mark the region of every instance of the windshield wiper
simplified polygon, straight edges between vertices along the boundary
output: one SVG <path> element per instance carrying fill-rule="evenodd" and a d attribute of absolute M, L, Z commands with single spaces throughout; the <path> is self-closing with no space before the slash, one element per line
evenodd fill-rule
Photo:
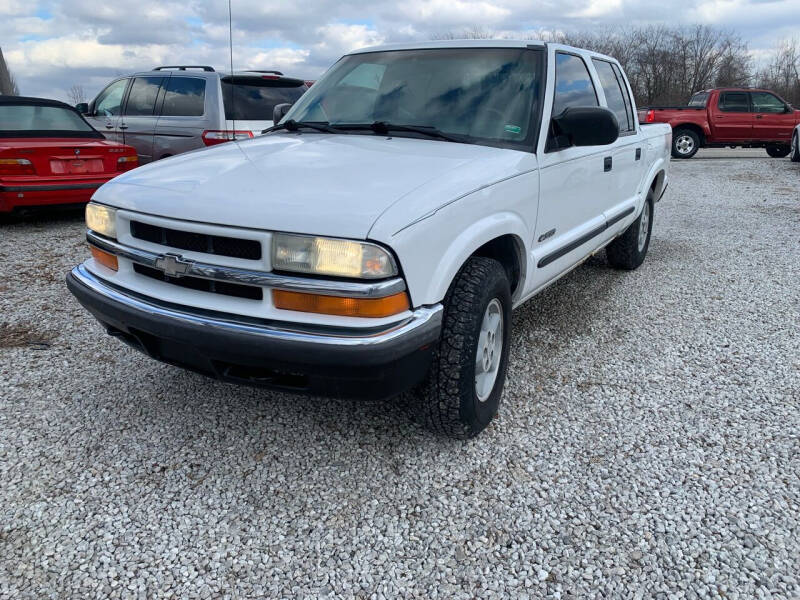
<path fill-rule="evenodd" d="M 424 126 L 397 124 L 384 121 L 376 121 L 368 126 L 373 131 L 381 135 L 385 135 L 392 131 L 407 132 L 416 133 L 453 142 L 464 142 L 465 138 L 461 136 L 445 133 L 438 129 L 432 126 Z"/>
<path fill-rule="evenodd" d="M 262 134 L 281 130 L 285 130 L 293 132 L 300 130 L 302 128 L 308 128 L 319 132 L 328 133 L 344 133 L 344 131 L 339 128 L 333 126 L 326 122 L 317 122 L 295 121 L 291 119 L 263 130 Z"/>
<path fill-rule="evenodd" d="M 376 121 L 372 123 L 336 123 L 335 127 L 340 130 L 363 131 L 372 131 L 380 135 L 388 135 L 391 131 L 400 132 L 408 132 L 420 134 L 430 137 L 458 143 L 469 143 L 469 139 L 465 136 L 461 136 L 454 134 L 446 133 L 432 126 L 398 124 L 384 121 Z"/>

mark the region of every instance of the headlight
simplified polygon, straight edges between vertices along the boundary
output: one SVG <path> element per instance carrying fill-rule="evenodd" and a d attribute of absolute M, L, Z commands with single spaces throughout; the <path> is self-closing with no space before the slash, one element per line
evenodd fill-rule
<path fill-rule="evenodd" d="M 87 227 L 91 230 L 95 232 L 110 238 L 116 238 L 116 230 L 115 226 L 116 210 L 96 203 L 89 203 L 86 207 L 85 218 Z"/>
<path fill-rule="evenodd" d="M 386 250 L 372 243 L 298 235 L 273 234 L 272 266 L 275 270 L 344 277 L 371 279 L 386 278 L 397 274 L 397 269 L 393 258 Z"/>

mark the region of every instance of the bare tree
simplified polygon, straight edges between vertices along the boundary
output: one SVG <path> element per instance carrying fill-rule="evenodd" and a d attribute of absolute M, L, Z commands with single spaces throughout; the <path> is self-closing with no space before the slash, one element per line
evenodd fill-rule
<path fill-rule="evenodd" d="M 773 57 L 767 66 L 757 73 L 756 78 L 760 86 L 773 90 L 795 106 L 800 106 L 800 40 L 795 39 L 781 41 L 778 45 Z"/>
<path fill-rule="evenodd" d="M 13 75 L 10 71 L 6 63 L 1 48 L 0 50 L 0 95 L 19 95 L 19 88 Z"/>
<path fill-rule="evenodd" d="M 626 72 L 638 104 L 643 105 L 685 103 L 694 92 L 714 86 L 743 86 L 751 82 L 751 62 L 747 46 L 735 32 L 699 25 L 684 27 L 672 27 L 660 25 L 640 27 L 610 27 L 588 31 L 564 32 L 541 31 L 536 37 L 545 41 L 563 43 L 592 50 L 617 58 Z M 458 34 L 451 32 L 438 35 L 435 39 L 456 39 L 460 38 L 483 39 L 492 37 L 492 33 L 479 27 L 475 27 Z M 774 69 L 785 80 L 786 66 Z M 782 57 L 781 65 L 792 63 L 792 58 Z M 795 43 L 795 55 L 800 55 L 800 51 Z"/>
<path fill-rule="evenodd" d="M 84 89 L 81 85 L 75 83 L 68 91 L 68 95 L 70 102 L 74 105 L 84 102 L 86 97 Z"/>
<path fill-rule="evenodd" d="M 430 37 L 434 40 L 445 40 L 468 39 L 492 39 L 498 36 L 493 31 L 487 30 L 480 26 L 474 26 L 459 32 L 450 31 L 435 33 Z"/>

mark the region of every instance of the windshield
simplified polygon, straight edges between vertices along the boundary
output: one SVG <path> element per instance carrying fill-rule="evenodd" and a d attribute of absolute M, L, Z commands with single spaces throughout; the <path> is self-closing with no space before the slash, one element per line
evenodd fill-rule
<path fill-rule="evenodd" d="M 249 120 L 272 121 L 274 105 L 286 103 L 294 104 L 303 94 L 307 88 L 303 81 L 283 80 L 276 80 L 257 77 L 226 77 L 222 80 L 222 88 L 226 120 Z"/>
<path fill-rule="evenodd" d="M 29 104 L 5 104 L 0 106 L 0 136 L 49 137 L 103 137 L 90 126 L 77 112 L 64 107 Z"/>
<path fill-rule="evenodd" d="M 539 93 L 542 82 L 543 52 L 524 48 L 481 48 L 388 51 L 350 55 L 339 61 L 286 115 L 287 120 L 341 124 L 367 124 L 382 122 L 398 125 L 432 127 L 444 133 L 462 136 L 468 141 L 531 150 L 537 127 Z M 391 131 L 392 135 L 418 135 L 411 132 Z"/>
<path fill-rule="evenodd" d="M 688 107 L 703 108 L 707 105 L 706 104 L 709 94 L 708 92 L 698 92 L 693 95 L 688 103 Z"/>

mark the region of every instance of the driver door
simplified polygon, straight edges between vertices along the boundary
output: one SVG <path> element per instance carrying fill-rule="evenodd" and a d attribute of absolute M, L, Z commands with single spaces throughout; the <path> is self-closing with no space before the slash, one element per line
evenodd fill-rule
<path fill-rule="evenodd" d="M 128 77 L 115 81 L 110 84 L 99 94 L 90 107 L 90 114 L 85 117 L 89 122 L 109 140 L 123 143 L 123 132 L 120 128 L 123 102 L 129 83 Z"/>

